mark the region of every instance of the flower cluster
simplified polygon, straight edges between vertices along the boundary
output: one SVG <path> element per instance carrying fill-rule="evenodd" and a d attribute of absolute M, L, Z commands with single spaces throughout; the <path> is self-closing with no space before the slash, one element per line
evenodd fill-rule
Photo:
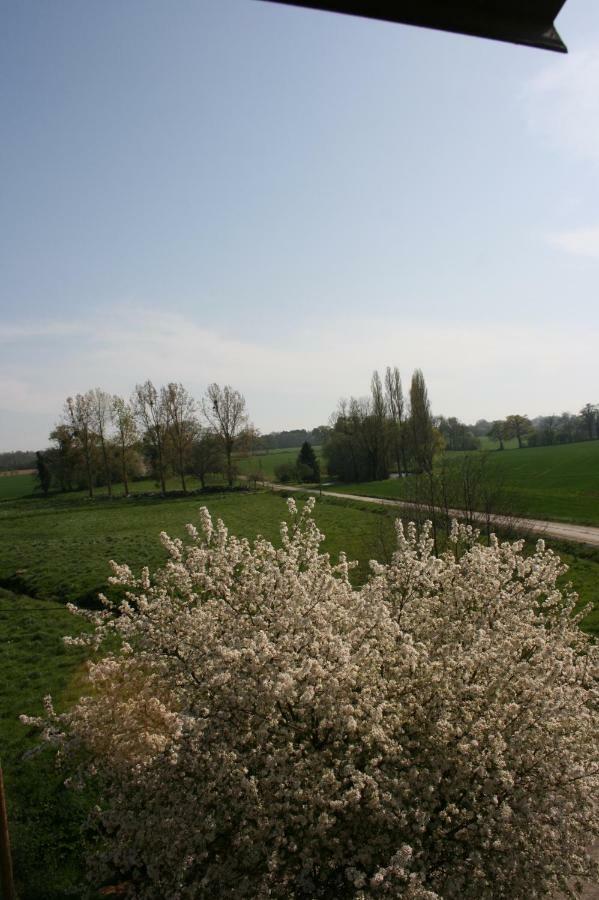
<path fill-rule="evenodd" d="M 599 826 L 592 795 L 599 788 L 598 729 L 599 650 L 582 634 L 572 613 L 576 597 L 556 589 L 561 560 L 539 542 L 533 555 L 524 555 L 522 542 L 479 544 L 472 530 L 455 524 L 448 551 L 436 558 L 428 532 L 397 524 L 397 550 L 390 565 L 371 563 L 372 575 L 361 590 L 351 587 L 349 561 L 342 555 L 336 564 L 321 552 L 322 537 L 312 517 L 313 500 L 299 512 L 291 499 L 279 549 L 260 537 L 253 543 L 235 538 L 203 508 L 199 530 L 189 525 L 187 542 L 162 537 L 170 559 L 157 573 L 136 576 L 125 566 L 114 566 L 114 580 L 127 588 L 124 602 L 94 615 L 94 634 L 78 640 L 114 648 L 89 669 L 90 693 L 46 730 L 68 749 L 85 749 L 85 776 L 98 781 L 102 802 L 96 813 L 100 837 L 90 870 L 93 880 L 119 878 L 139 898 L 409 898 L 413 900 L 543 897 L 556 890 L 576 892 L 576 881 L 592 870 L 585 850 Z"/>

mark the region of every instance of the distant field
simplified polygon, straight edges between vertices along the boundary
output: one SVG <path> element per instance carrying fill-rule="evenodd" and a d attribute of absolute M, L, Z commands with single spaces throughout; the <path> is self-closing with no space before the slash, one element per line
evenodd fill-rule
<path fill-rule="evenodd" d="M 499 442 L 496 440 L 488 436 L 482 436 L 478 438 L 480 442 L 480 450 L 499 450 Z M 516 438 L 503 441 L 505 450 L 514 449 L 518 449 L 518 443 Z"/>
<path fill-rule="evenodd" d="M 504 485 L 508 507 L 499 511 L 537 518 L 586 524 L 599 525 L 599 440 L 566 445 L 510 450 L 489 454 L 488 471 Z M 410 478 L 341 486 L 344 492 L 373 496 L 402 499 L 410 495 Z M 448 453 L 446 457 L 459 461 L 463 457 L 463 453 Z"/>
<path fill-rule="evenodd" d="M 266 480 L 275 480 L 275 468 L 283 464 L 294 466 L 296 464 L 300 447 L 280 450 L 273 450 L 266 452 L 261 451 L 248 456 L 238 456 L 235 460 L 235 464 L 242 475 L 259 474 Z M 321 469 L 324 474 L 324 462 L 321 447 L 315 445 L 314 450 L 321 463 Z"/>
<path fill-rule="evenodd" d="M 0 501 L 7 499 L 15 499 L 27 496 L 33 494 L 35 487 L 35 477 L 30 474 L 19 474 L 17 475 L 5 475 L 0 478 Z"/>
<path fill-rule="evenodd" d="M 258 452 L 251 455 L 234 457 L 234 464 L 241 475 L 259 474 L 267 481 L 274 480 L 276 467 L 282 464 L 295 465 L 300 449 L 299 448 Z M 0 501 L 31 496 L 41 497 L 35 476 L 31 474 L 8 475 L 0 476 Z M 129 485 L 130 493 L 134 494 L 151 492 L 155 493 L 159 492 L 159 485 L 152 479 L 148 478 L 137 481 L 131 481 Z M 177 491 L 182 488 L 179 476 L 170 476 L 166 482 L 167 491 Z M 187 490 L 198 490 L 201 486 L 199 479 L 192 475 L 186 475 Z M 219 476 L 211 476 L 207 481 L 216 485 L 225 484 L 226 478 Z M 114 484 L 113 491 L 115 498 L 123 494 L 123 484 Z M 106 496 L 108 490 L 104 487 L 94 488 L 94 494 L 98 497 Z M 87 497 L 87 490 L 69 493 L 69 498 Z M 324 472 L 324 463 L 320 447 L 314 447 L 317 456 L 321 461 L 321 466 Z"/>
<path fill-rule="evenodd" d="M 0 501 L 29 497 L 35 500 L 43 498 L 37 486 L 35 475 L 19 475 L 0 477 Z M 131 494 L 150 493 L 159 493 L 160 487 L 153 479 L 148 478 L 137 481 L 130 481 L 129 490 Z M 53 491 L 51 496 L 66 498 L 73 500 L 88 497 L 87 489 L 61 494 Z M 181 489 L 180 478 L 173 476 L 165 480 L 167 491 L 177 491 Z M 197 490 L 201 487 L 199 479 L 192 476 L 186 476 L 186 482 L 188 490 Z M 93 494 L 99 498 L 107 496 L 108 492 L 106 487 L 96 487 Z M 113 486 L 113 493 L 115 497 L 122 496 L 124 492 L 123 485 L 118 483 Z M 220 478 L 211 480 L 224 484 L 224 479 Z"/>

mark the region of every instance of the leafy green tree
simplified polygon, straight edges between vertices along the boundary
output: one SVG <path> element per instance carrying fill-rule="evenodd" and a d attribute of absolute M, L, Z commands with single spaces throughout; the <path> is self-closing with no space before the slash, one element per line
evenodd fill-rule
<path fill-rule="evenodd" d="M 410 389 L 410 395 L 411 415 L 410 419 L 413 448 L 413 455 L 420 471 L 431 474 L 435 447 L 435 441 L 432 417 L 427 389 L 422 371 L 418 369 L 413 373 Z"/>
<path fill-rule="evenodd" d="M 294 481 L 297 474 L 296 467 L 288 463 L 281 463 L 275 467 L 274 472 L 277 481 L 281 483 L 290 483 Z"/>
<path fill-rule="evenodd" d="M 46 461 L 50 468 L 53 480 L 59 487 L 61 491 L 70 491 L 80 483 L 85 484 L 84 467 L 81 449 L 70 426 L 64 423 L 58 423 L 50 434 L 50 440 L 55 443 L 46 452 Z"/>
<path fill-rule="evenodd" d="M 305 441 L 302 445 L 297 460 L 298 473 L 301 481 L 306 482 L 320 482 L 320 465 L 313 448 L 309 441 Z"/>
<path fill-rule="evenodd" d="M 191 461 L 193 473 L 200 479 L 202 489 L 206 489 L 206 479 L 209 474 L 217 474 L 224 473 L 227 468 L 223 444 L 219 436 L 210 431 L 205 430 L 194 439 L 191 450 Z"/>
<path fill-rule="evenodd" d="M 587 432 L 588 438 L 591 441 L 595 436 L 599 436 L 599 408 L 593 404 L 587 403 L 580 412 L 580 415 L 584 421 Z"/>
<path fill-rule="evenodd" d="M 51 471 L 43 453 L 37 450 L 36 455 L 36 467 L 37 471 L 36 476 L 38 482 L 43 493 L 47 496 L 51 483 Z"/>
<path fill-rule="evenodd" d="M 488 436 L 499 442 L 499 449 L 504 451 L 504 441 L 506 437 L 506 422 L 503 420 L 494 420 L 488 432 Z"/>
<path fill-rule="evenodd" d="M 515 414 L 507 417 L 505 424 L 505 434 L 507 438 L 516 437 L 520 450 L 523 446 L 523 440 L 532 429 L 532 425 L 528 417 Z"/>

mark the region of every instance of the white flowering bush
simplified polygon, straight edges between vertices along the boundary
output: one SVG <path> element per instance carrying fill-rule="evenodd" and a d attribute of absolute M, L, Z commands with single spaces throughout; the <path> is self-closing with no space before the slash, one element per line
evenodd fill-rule
<path fill-rule="evenodd" d="M 89 667 L 90 692 L 68 713 L 45 720 L 46 735 L 84 753 L 83 777 L 97 783 L 102 803 L 95 813 L 99 848 L 89 866 L 92 884 L 122 880 L 131 896 L 143 898 L 477 898 L 535 898 L 560 890 L 576 897 L 576 880 L 592 872 L 586 851 L 599 824 L 592 797 L 599 787 L 597 649 L 582 633 L 572 612 L 576 598 L 555 588 L 562 563 L 541 541 L 527 558 L 521 542 L 480 545 L 471 529 L 454 525 L 449 552 L 435 558 L 429 534 L 397 524 L 397 550 L 390 565 L 373 564 L 368 584 L 353 589 L 345 556 L 335 565 L 320 549 L 322 537 L 312 518 L 312 500 L 299 513 L 292 499 L 279 550 L 261 537 L 253 543 L 235 538 L 203 508 L 200 530 L 188 525 L 188 542 L 162 537 L 170 559 L 155 575 L 113 564 L 115 582 L 126 587 L 126 600 L 93 615 L 94 634 L 77 640 L 120 647 Z"/>

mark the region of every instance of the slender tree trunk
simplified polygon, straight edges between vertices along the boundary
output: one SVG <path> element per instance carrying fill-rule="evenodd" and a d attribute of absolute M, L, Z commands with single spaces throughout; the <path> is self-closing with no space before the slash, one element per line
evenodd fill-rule
<path fill-rule="evenodd" d="M 232 443 L 230 439 L 226 439 L 226 446 L 227 468 L 228 486 L 231 487 L 233 486 L 232 463 Z"/>
<path fill-rule="evenodd" d="M 184 471 L 183 458 L 183 452 L 181 444 L 179 447 L 179 458 L 180 474 L 183 492 L 187 493 Z"/>
<path fill-rule="evenodd" d="M 158 464 L 159 472 L 159 476 L 161 487 L 161 491 L 164 496 L 166 492 L 164 473 L 163 459 L 162 452 L 162 443 L 159 437 L 157 439 Z"/>
<path fill-rule="evenodd" d="M 429 492 L 429 497 L 431 517 L 434 548 L 435 555 L 438 555 L 437 519 L 437 515 L 435 501 L 434 482 L 432 472 L 428 472 Z"/>
<path fill-rule="evenodd" d="M 126 451 L 124 437 L 121 437 L 121 455 L 122 471 L 124 488 L 125 496 L 128 496 L 129 492 L 128 487 L 128 482 L 126 460 Z"/>
<path fill-rule="evenodd" d="M 102 452 L 105 472 L 108 494 L 112 499 L 112 488 L 110 470 L 108 461 L 108 457 L 106 449 L 105 440 L 102 434 L 101 439 Z"/>
<path fill-rule="evenodd" d="M 93 490 L 93 482 L 91 464 L 91 456 L 90 452 L 89 447 L 86 447 L 85 451 L 86 467 L 88 483 L 88 491 L 90 499 L 93 499 L 94 495 Z"/>

